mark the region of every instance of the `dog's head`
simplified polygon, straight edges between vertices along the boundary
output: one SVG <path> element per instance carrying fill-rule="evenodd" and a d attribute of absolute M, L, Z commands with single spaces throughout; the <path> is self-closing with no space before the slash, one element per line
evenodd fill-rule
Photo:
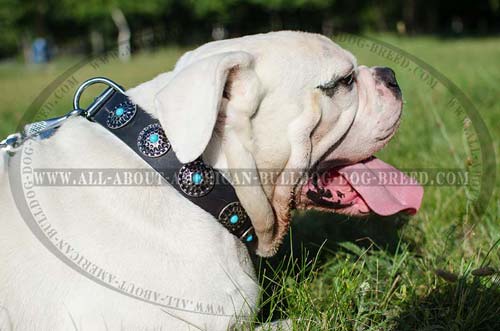
<path fill-rule="evenodd" d="M 289 226 L 291 209 L 295 206 L 308 209 L 316 208 L 355 216 L 373 212 L 383 215 L 393 214 L 403 210 L 415 212 L 420 204 L 422 189 L 410 180 L 408 186 L 389 186 L 353 182 L 353 178 L 367 172 L 373 176 L 392 167 L 371 156 L 392 138 L 400 122 L 402 107 L 401 93 L 392 70 L 387 68 L 358 66 L 355 57 L 322 35 L 285 31 L 208 43 L 182 56 L 174 70 L 128 91 L 134 101 L 158 117 L 178 158 L 183 162 L 190 162 L 202 155 L 207 163 L 234 178 L 240 170 L 255 170 L 260 176 L 260 185 L 244 185 L 235 187 L 237 194 L 251 219 L 258 238 L 258 252 L 262 255 L 273 255 Z"/>

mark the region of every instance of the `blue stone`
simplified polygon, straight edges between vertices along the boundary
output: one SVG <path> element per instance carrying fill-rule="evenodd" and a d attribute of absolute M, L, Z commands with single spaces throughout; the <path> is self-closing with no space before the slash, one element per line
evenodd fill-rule
<path fill-rule="evenodd" d="M 239 220 L 239 219 L 238 215 L 235 214 L 231 216 L 230 219 L 230 223 L 232 224 L 236 224 Z"/>
<path fill-rule="evenodd" d="M 123 115 L 125 111 L 124 108 L 120 107 L 115 110 L 115 115 L 119 117 Z"/>
<path fill-rule="evenodd" d="M 155 133 L 149 136 L 149 140 L 151 143 L 155 143 L 159 141 L 159 135 Z"/>
<path fill-rule="evenodd" d="M 246 237 L 246 242 L 250 242 L 253 241 L 253 235 L 251 234 Z"/>
<path fill-rule="evenodd" d="M 201 174 L 198 172 L 197 172 L 192 175 L 192 181 L 195 185 L 199 185 L 202 182 L 203 178 L 202 174 Z"/>

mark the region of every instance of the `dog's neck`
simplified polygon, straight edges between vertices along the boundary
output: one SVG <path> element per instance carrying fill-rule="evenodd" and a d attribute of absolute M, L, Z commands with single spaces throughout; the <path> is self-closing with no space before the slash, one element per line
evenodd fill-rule
<path fill-rule="evenodd" d="M 159 75 L 152 79 L 126 91 L 126 95 L 131 99 L 131 101 L 138 105 L 146 112 L 154 118 L 160 118 L 154 103 L 154 97 L 162 88 L 168 84 L 174 72 L 166 72 Z M 224 174 L 224 170 L 228 168 L 228 164 L 227 159 L 222 150 L 222 143 L 220 137 L 214 134 L 203 155 L 203 160 L 214 169 L 216 169 Z"/>
<path fill-rule="evenodd" d="M 207 165 L 201 158 L 189 163 L 183 164 L 177 158 L 175 152 L 171 150 L 171 146 L 159 121 L 147 113 L 139 106 L 130 101 L 129 97 L 116 90 L 105 99 L 101 97 L 97 98 L 97 104 L 92 106 L 93 111 L 85 117 L 101 125 L 118 138 L 138 155 L 173 187 L 187 199 L 212 215 L 230 232 L 246 243 L 251 244 L 256 240 L 251 222 L 245 210 L 241 204 L 232 185 L 216 170 Z"/>
<path fill-rule="evenodd" d="M 236 175 L 226 169 L 248 169 L 257 175 L 260 164 L 254 156 L 255 147 L 250 132 L 251 123 L 248 113 L 238 108 L 246 100 L 235 101 L 222 98 L 218 112 L 218 118 L 212 132 L 211 139 L 207 144 L 202 158 L 216 169 L 225 169 L 227 177 L 237 182 L 239 178 L 234 178 Z M 259 246 L 256 251 L 257 255 L 268 256 L 273 255 L 279 245 L 279 241 L 273 241 L 273 224 L 276 220 L 272 204 L 273 185 L 262 185 L 236 185 L 235 187 L 238 197 L 253 223 L 259 230 Z M 163 126 L 167 127 L 169 123 L 175 123 L 176 118 L 169 118 L 169 122 L 165 122 L 164 114 L 166 110 L 164 105 L 160 103 L 158 96 L 161 95 L 178 73 L 177 68 L 172 72 L 164 73 L 151 80 L 127 91 L 126 93 L 132 101 L 160 120 Z M 265 167 L 276 169 L 280 168 L 281 161 L 270 163 L 265 160 Z M 190 144 L 173 142 L 175 148 Z M 184 123 L 190 123 L 185 118 Z M 189 151 L 193 146 L 187 146 Z M 177 110 L 182 113 L 182 109 Z"/>
<path fill-rule="evenodd" d="M 59 240 L 64 242 L 63 250 L 71 248 L 86 259 L 106 271 L 130 283 L 174 297 L 198 301 L 208 297 L 226 307 L 231 307 L 231 296 L 241 297 L 242 289 L 250 289 L 256 293 L 243 293 L 249 296 L 249 302 L 256 300 L 257 295 L 253 267 L 245 245 L 227 231 L 207 213 L 188 201 L 169 185 L 153 186 L 37 187 L 37 197 L 52 228 L 57 230 Z M 147 165 L 125 145 L 111 135 L 101 126 L 81 118 L 69 119 L 49 140 L 31 141 L 33 169 L 118 169 L 147 169 Z M 66 281 L 70 285 L 75 282 L 92 283 L 65 267 L 36 242 L 36 249 L 49 261 L 56 261 L 55 266 L 73 277 Z M 28 231 L 21 220 L 16 220 L 20 236 Z M 31 261 L 30 263 L 44 265 L 45 261 Z M 35 238 L 29 233 L 26 238 Z M 189 290 L 184 285 L 189 282 Z"/>

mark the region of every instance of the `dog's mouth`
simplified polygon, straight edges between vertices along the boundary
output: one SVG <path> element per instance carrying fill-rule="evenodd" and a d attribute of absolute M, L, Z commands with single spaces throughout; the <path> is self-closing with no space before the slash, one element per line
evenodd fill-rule
<path fill-rule="evenodd" d="M 351 165 L 331 168 L 318 174 L 313 174 L 300 189 L 300 195 L 298 207 L 302 209 L 316 209 L 354 216 L 363 216 L 372 213 L 383 216 L 393 215 L 402 212 L 414 214 L 418 211 L 421 205 L 423 194 L 423 187 L 414 179 L 388 164 L 374 157 Z"/>

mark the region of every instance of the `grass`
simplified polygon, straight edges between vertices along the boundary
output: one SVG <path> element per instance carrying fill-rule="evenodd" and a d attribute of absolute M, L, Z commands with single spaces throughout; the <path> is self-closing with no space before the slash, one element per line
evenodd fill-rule
<path fill-rule="evenodd" d="M 500 203 L 497 189 L 500 182 L 496 165 L 497 179 L 489 182 L 495 189 L 488 208 L 481 219 L 472 212 L 470 197 L 474 197 L 474 190 L 463 186 L 427 186 L 422 210 L 410 219 L 399 217 L 358 220 L 315 213 L 299 213 L 295 216 L 291 234 L 278 257 L 259 262 L 264 295 L 260 320 L 265 321 L 274 318 L 290 318 L 297 330 L 500 330 Z M 483 161 L 474 159 L 474 150 L 466 134 L 480 135 L 449 108 L 448 101 L 451 94 L 447 88 L 438 83 L 433 89 L 412 72 L 373 52 L 349 43 L 341 43 L 358 57 L 359 63 L 371 65 L 389 65 L 395 69 L 405 97 L 405 113 L 399 132 L 390 145 L 377 155 L 399 168 L 471 169 Z M 499 155 L 500 94 L 500 65 L 500 38 L 464 39 L 442 39 L 427 37 L 407 38 L 375 36 L 399 47 L 432 65 L 457 85 L 474 104 L 493 138 L 493 150 Z M 15 129 L 26 110 L 40 92 L 56 77 L 79 60 L 66 58 L 44 67 L 27 67 L 14 63 L 0 64 L 0 137 Z M 95 70 L 87 64 L 74 74 L 78 81 L 95 75 L 109 76 L 129 88 L 171 68 L 183 50 L 171 47 L 154 52 L 136 55 L 127 65 L 113 60 Z M 53 95 L 48 99 L 57 101 L 53 114 L 60 114 L 70 110 L 72 92 L 58 99 Z"/>

